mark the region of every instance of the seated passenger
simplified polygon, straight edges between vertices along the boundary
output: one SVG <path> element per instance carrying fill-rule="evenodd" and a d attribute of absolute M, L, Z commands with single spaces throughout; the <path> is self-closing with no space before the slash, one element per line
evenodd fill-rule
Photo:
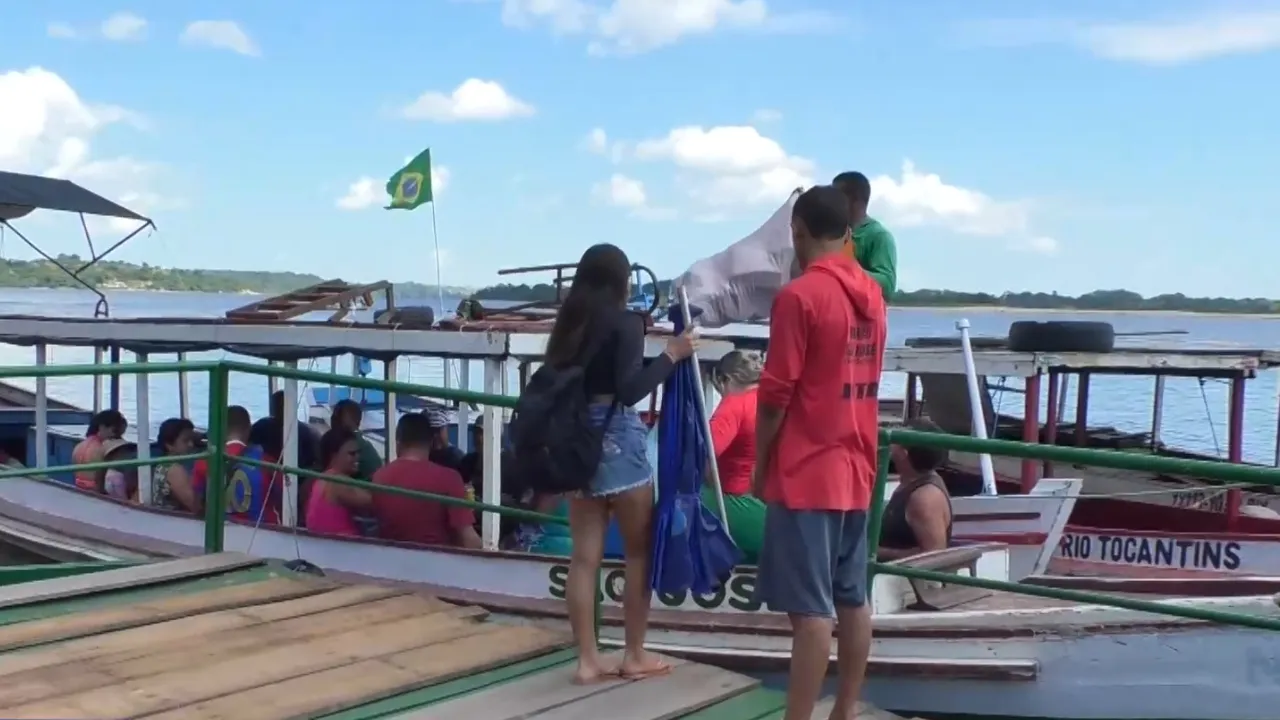
<path fill-rule="evenodd" d="M 483 417 L 478 417 L 471 427 L 471 450 L 461 460 L 458 468 L 467 487 L 468 495 L 472 500 L 482 498 L 484 469 L 483 458 L 484 434 Z M 504 448 L 501 452 L 500 465 L 500 504 L 507 507 L 526 508 L 530 507 L 534 500 L 532 491 L 519 485 L 518 475 L 512 472 L 514 457 L 512 452 Z M 512 518 L 502 517 L 500 521 L 501 528 L 500 535 L 505 540 L 513 540 L 520 523 Z"/>
<path fill-rule="evenodd" d="M 358 472 L 354 477 L 364 480 L 369 480 L 372 476 L 383 464 L 382 458 L 375 447 L 363 434 L 361 430 L 362 418 L 362 409 L 358 403 L 350 399 L 343 399 L 334 405 L 331 415 L 330 426 L 334 429 L 344 429 L 350 431 L 356 436 L 359 447 L 359 467 Z"/>
<path fill-rule="evenodd" d="M 432 545 L 450 545 L 479 549 L 482 541 L 475 529 L 475 513 L 469 508 L 439 503 L 434 501 L 375 491 L 373 495 L 374 514 L 377 518 L 380 535 L 386 539 Z M 372 480 L 376 484 L 465 499 L 467 494 L 461 476 L 456 471 L 429 461 L 436 434 L 427 417 L 421 414 L 406 414 L 400 418 L 396 428 L 397 458 L 377 471 Z"/>
<path fill-rule="evenodd" d="M 151 504 L 157 507 L 200 514 L 203 506 L 202 499 L 194 493 L 191 477 L 184 466 L 179 462 L 165 463 L 162 458 L 190 454 L 194 449 L 195 430 L 191 421 L 185 418 L 168 418 L 159 426 L 158 437 L 162 455 L 152 467 Z"/>
<path fill-rule="evenodd" d="M 313 532 L 342 535 L 357 536 L 361 535 L 352 514 L 369 509 L 373 503 L 369 490 L 317 479 L 312 484 L 306 507 L 306 527 Z M 351 430 L 334 428 L 326 432 L 320 441 L 320 456 L 327 475 L 356 478 L 359 468 L 359 439 Z"/>
<path fill-rule="evenodd" d="M 105 454 L 104 445 L 107 441 L 120 439 L 127 428 L 127 421 L 121 413 L 113 409 L 109 409 L 100 412 L 93 416 L 90 422 L 85 439 L 79 442 L 73 450 L 71 463 L 75 465 L 102 462 Z M 99 484 L 99 478 L 105 475 L 95 470 L 74 472 L 74 481 L 77 488 L 100 493 L 104 490 Z"/>
<path fill-rule="evenodd" d="M 755 563 L 763 538 L 765 504 L 751 494 L 752 474 L 755 466 L 757 389 L 763 365 L 758 353 L 736 350 L 723 356 L 712 373 L 712 384 L 722 397 L 710 419 L 710 430 L 731 536 L 744 554 L 744 563 Z M 703 489 L 702 498 L 705 506 L 717 512 L 714 489 L 708 482 Z"/>
<path fill-rule="evenodd" d="M 943 480 L 935 471 L 948 461 L 948 451 L 918 446 L 908 447 L 893 445 L 891 449 L 891 457 L 899 475 L 899 483 L 883 510 L 879 556 L 880 560 L 893 560 L 949 547 L 952 534 L 952 508 L 949 493 Z M 942 429 L 929 420 L 917 419 L 907 423 L 907 429 L 925 432 L 942 433 Z"/>
<path fill-rule="evenodd" d="M 235 457 L 242 455 L 246 450 L 252 425 L 250 415 L 246 408 L 238 405 L 234 405 L 227 408 L 226 421 L 226 435 L 225 450 L 226 454 Z M 196 496 L 203 499 L 205 496 L 208 472 L 208 462 L 202 459 L 196 462 L 192 471 L 192 489 Z"/>
<path fill-rule="evenodd" d="M 270 438 L 267 433 L 272 425 L 280 429 L 280 438 L 283 443 L 286 427 L 282 419 L 284 412 L 284 392 L 280 390 L 272 394 L 270 400 L 270 415 L 255 422 L 252 427 L 249 441 L 249 445 L 258 445 L 266 448 Z M 317 470 L 318 438 L 308 424 L 295 418 L 288 426 L 291 432 L 296 432 L 298 466 L 306 469 Z"/>
<path fill-rule="evenodd" d="M 431 447 L 429 455 L 430 461 L 459 472 L 464 453 L 460 449 L 452 444 L 448 436 L 449 416 L 449 411 L 442 406 L 438 408 L 433 407 L 423 410 L 421 415 L 426 419 L 431 430 Z"/>

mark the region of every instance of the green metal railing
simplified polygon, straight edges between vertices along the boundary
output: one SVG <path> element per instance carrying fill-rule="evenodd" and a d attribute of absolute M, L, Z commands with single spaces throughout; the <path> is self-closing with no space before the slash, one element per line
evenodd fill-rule
<path fill-rule="evenodd" d="M 1280 469 L 1157 457 L 1121 452 L 1041 445 L 902 430 L 885 430 L 880 433 L 879 466 L 868 530 L 871 559 L 869 575 L 884 574 L 1060 600 L 1268 630 L 1280 630 L 1280 619 L 1193 607 L 1184 607 L 1095 593 L 996 581 L 876 562 L 891 445 L 913 445 L 1116 469 L 1188 475 L 1227 482 L 1269 486 L 1280 485 Z M 208 458 L 210 477 L 226 477 L 225 428 L 229 372 L 235 372 L 500 407 L 514 407 L 515 398 L 484 393 L 230 361 L 211 363 L 190 362 L 89 366 L 0 367 L 0 378 L 184 372 L 209 372 L 209 452 L 186 456 L 182 459 Z M 394 488 L 278 464 L 235 458 L 236 462 L 362 488 L 515 517 L 532 522 L 568 524 L 563 518 L 451 497 Z M 206 519 L 205 550 L 215 552 L 223 549 L 225 513 L 225 485 L 211 482 L 206 487 Z M 93 468 L 142 466 L 156 460 L 95 463 Z M 0 478 L 30 475 L 31 470 L 3 470 Z M 48 471 L 83 469 L 87 466 L 61 466 Z M 602 596 L 597 592 L 597 620 Z"/>

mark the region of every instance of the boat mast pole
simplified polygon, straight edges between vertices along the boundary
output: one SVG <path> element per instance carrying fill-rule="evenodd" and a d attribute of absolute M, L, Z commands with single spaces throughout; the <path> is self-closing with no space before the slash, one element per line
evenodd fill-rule
<path fill-rule="evenodd" d="M 970 326 L 968 319 L 960 319 L 955 323 L 960 335 L 971 413 L 971 421 L 974 437 L 983 440 L 988 439 L 986 428 L 986 420 L 982 405 L 982 397 L 969 331 Z M 992 460 L 990 454 L 982 453 L 980 457 L 980 464 L 983 481 L 983 492 L 987 495 L 998 495 Z"/>

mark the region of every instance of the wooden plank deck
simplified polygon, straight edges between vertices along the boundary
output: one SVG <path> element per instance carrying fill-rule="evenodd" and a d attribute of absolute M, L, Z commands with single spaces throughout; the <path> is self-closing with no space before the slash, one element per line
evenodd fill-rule
<path fill-rule="evenodd" d="M 26 603 L 14 592 L 0 611 L 0 718 L 163 718 L 167 720 L 365 720 L 394 717 L 404 720 L 600 720 L 673 720 L 677 718 L 752 720 L 781 717 L 782 693 L 761 688 L 755 679 L 710 666 L 672 659 L 673 671 L 666 677 L 578 686 L 570 682 L 574 659 L 566 634 L 536 627 L 490 624 L 481 608 L 455 606 L 425 595 L 394 588 L 341 585 L 325 578 L 297 574 L 236 555 L 156 563 L 144 571 L 107 570 L 76 577 L 74 584 L 50 580 L 26 584 Z M 858 715 L 879 720 L 894 715 Z"/>

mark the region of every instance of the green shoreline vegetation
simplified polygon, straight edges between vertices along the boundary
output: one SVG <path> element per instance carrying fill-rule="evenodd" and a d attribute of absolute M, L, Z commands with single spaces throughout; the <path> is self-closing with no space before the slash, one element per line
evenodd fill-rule
<path fill-rule="evenodd" d="M 1175 312 L 1262 315 L 1280 314 L 1280 301 L 1263 298 L 1190 297 L 1179 293 L 1148 297 L 1126 290 L 1100 290 L 1077 296 L 1036 292 L 1008 292 L 1001 294 L 924 289 L 897 292 L 891 302 L 892 306 L 928 308 L 973 307 L 1057 311 L 1144 312 Z M 103 290 L 132 290 L 256 294 L 281 294 L 331 279 L 305 273 L 261 271 L 181 269 L 106 260 L 83 272 L 84 281 Z M 82 288 L 78 282 L 47 260 L 0 260 L 0 288 Z M 522 302 L 554 300 L 555 290 L 550 283 L 533 284 L 499 284 L 478 289 L 456 286 L 442 286 L 445 295 Z M 435 284 L 395 283 L 397 295 L 403 298 L 430 298 L 438 294 Z M 58 255 L 57 260 L 73 270 L 85 261 L 75 254 Z M 670 297 L 670 281 L 662 281 L 657 286 L 662 297 Z M 645 284 L 644 291 L 652 293 L 652 284 Z"/>
<path fill-rule="evenodd" d="M 257 294 L 280 294 L 320 283 L 330 279 L 304 273 L 260 271 L 181 269 L 156 267 L 151 265 L 105 260 L 86 270 L 81 276 L 87 283 L 104 291 L 123 290 Z M 0 288 L 84 288 L 81 284 L 48 260 L 16 260 L 0 259 Z M 433 298 L 437 292 L 435 284 L 395 283 L 398 298 Z M 73 254 L 57 255 L 58 263 L 73 270 L 83 265 L 85 259 Z M 456 296 L 470 294 L 471 288 L 443 286 L 444 294 Z"/>
<path fill-rule="evenodd" d="M 1098 290 L 1079 296 L 1037 292 L 1009 292 L 998 294 L 927 289 L 908 291 L 898 291 L 891 301 L 891 306 L 929 308 L 966 307 L 982 307 L 998 309 L 1065 311 L 1142 312 L 1171 312 L 1260 315 L 1280 314 L 1280 301 L 1262 298 L 1191 297 L 1178 293 L 1148 297 L 1126 290 Z M 479 289 L 473 297 L 484 299 L 531 302 L 554 300 L 555 290 L 552 284 L 500 284 Z M 662 297 L 670 297 L 670 281 L 662 281 L 657 285 Z M 651 294 L 653 285 L 645 284 L 644 291 Z"/>

